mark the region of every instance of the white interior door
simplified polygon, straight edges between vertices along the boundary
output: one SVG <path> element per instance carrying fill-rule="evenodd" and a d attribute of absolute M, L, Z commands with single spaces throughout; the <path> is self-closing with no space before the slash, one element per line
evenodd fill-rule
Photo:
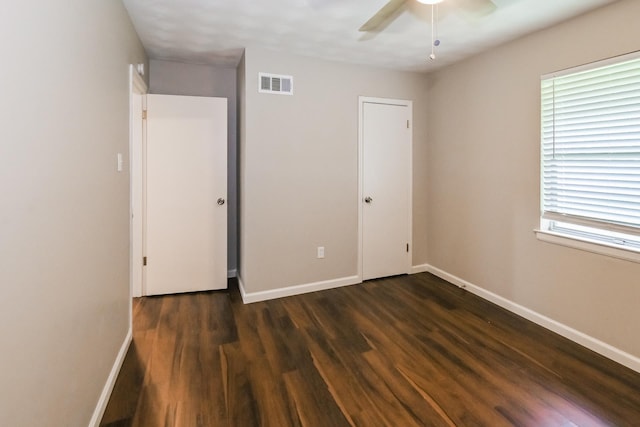
<path fill-rule="evenodd" d="M 411 242 L 411 148 L 412 141 L 410 125 L 412 105 L 410 101 L 401 101 L 361 98 L 361 132 L 362 256 L 362 274 L 363 280 L 409 273 L 411 262 L 410 246 Z"/>
<path fill-rule="evenodd" d="M 227 288 L 227 99 L 216 98 L 158 95 L 147 95 L 146 193 L 146 240 L 145 295 L 151 295 Z"/>

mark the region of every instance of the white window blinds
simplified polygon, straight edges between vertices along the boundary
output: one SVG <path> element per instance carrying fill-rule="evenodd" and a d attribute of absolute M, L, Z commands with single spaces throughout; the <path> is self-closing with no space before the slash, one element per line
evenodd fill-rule
<path fill-rule="evenodd" d="M 544 76 L 541 83 L 542 103 L 542 218 L 551 220 L 640 235 L 640 59 L 636 54 L 634 58 L 571 72 L 565 72 L 560 75 Z"/>

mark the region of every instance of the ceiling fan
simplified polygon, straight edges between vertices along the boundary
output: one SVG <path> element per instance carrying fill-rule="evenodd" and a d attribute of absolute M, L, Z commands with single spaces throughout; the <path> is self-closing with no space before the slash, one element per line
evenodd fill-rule
<path fill-rule="evenodd" d="M 389 0 L 387 4 L 382 7 L 378 12 L 358 29 L 362 32 L 367 32 L 376 30 L 400 9 L 406 3 L 411 0 Z M 424 4 L 433 5 L 445 1 L 449 1 L 464 9 L 475 15 L 485 15 L 494 11 L 497 7 L 492 0 L 416 0 Z"/>

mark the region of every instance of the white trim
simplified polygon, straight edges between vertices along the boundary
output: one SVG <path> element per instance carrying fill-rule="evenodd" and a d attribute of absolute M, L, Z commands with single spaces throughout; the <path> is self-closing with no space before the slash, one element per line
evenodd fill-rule
<path fill-rule="evenodd" d="M 105 411 L 119 373 L 122 366 L 132 340 L 132 329 L 130 325 L 124 341 L 115 360 L 110 373 L 105 384 L 91 419 L 89 423 L 89 427 L 99 427 L 101 421 Z"/>
<path fill-rule="evenodd" d="M 359 96 L 358 101 L 358 162 L 357 166 L 358 170 L 358 183 L 357 206 L 358 223 L 357 224 L 357 274 L 358 278 L 362 283 L 363 277 L 363 211 L 362 202 L 364 197 L 363 194 L 363 124 L 363 108 L 364 98 Z"/>
<path fill-rule="evenodd" d="M 593 62 L 584 64 L 569 68 L 545 74 L 541 76 L 541 80 L 548 80 L 554 78 L 577 73 L 618 63 L 633 60 L 640 57 L 640 51 L 636 51 L 624 54 Z"/>
<path fill-rule="evenodd" d="M 230 269 L 232 270 L 228 270 L 227 277 L 228 278 L 234 278 L 238 276 L 238 272 L 237 269 Z"/>
<path fill-rule="evenodd" d="M 582 216 L 564 214 L 551 211 L 544 211 L 541 216 L 541 229 L 543 230 L 548 229 L 549 223 L 558 222 L 576 226 L 589 227 L 605 233 L 610 232 L 633 236 L 635 237 L 640 236 L 640 228 L 636 227 L 627 226 Z M 543 226 L 547 223 L 547 227 Z"/>
<path fill-rule="evenodd" d="M 244 283 L 242 277 L 241 278 L 239 271 L 237 277 L 238 285 L 241 296 L 242 299 L 245 304 L 247 303 L 245 299 L 245 295 L 247 295 L 247 292 L 246 292 Z"/>
<path fill-rule="evenodd" d="M 598 254 L 633 262 L 640 263 L 640 253 L 629 248 L 615 247 L 611 244 L 606 244 L 591 240 L 574 237 L 569 237 L 564 234 L 544 230 L 536 229 L 534 232 L 538 240 L 545 242 L 559 245 Z"/>
<path fill-rule="evenodd" d="M 370 103 L 401 106 L 408 108 L 410 123 L 409 146 L 408 185 L 409 194 L 408 223 L 408 234 L 407 238 L 410 249 L 408 256 L 406 269 L 405 273 L 410 274 L 412 270 L 413 240 L 413 231 L 412 227 L 413 221 L 413 120 L 413 101 L 406 100 L 359 96 L 358 99 L 358 198 L 357 202 L 358 208 L 358 237 L 357 269 L 359 281 L 362 282 L 363 278 L 363 212 L 362 205 L 364 196 L 363 192 L 364 178 L 364 141 L 363 137 L 364 115 L 364 103 Z"/>
<path fill-rule="evenodd" d="M 130 75 L 132 87 L 131 85 L 130 90 L 136 89 L 136 93 L 145 94 L 147 93 L 147 87 L 146 83 L 141 75 L 134 69 L 134 65 L 130 63 Z"/>
<path fill-rule="evenodd" d="M 290 296 L 331 289 L 357 284 L 362 282 L 358 276 L 352 276 L 329 280 L 281 288 L 265 291 L 251 292 L 247 292 L 242 278 L 238 276 L 239 289 L 244 303 L 246 304 Z"/>
<path fill-rule="evenodd" d="M 412 266 L 410 274 L 415 274 L 419 273 L 428 272 L 430 266 L 427 264 L 422 264 L 420 265 L 416 265 Z"/>
<path fill-rule="evenodd" d="M 458 277 L 444 271 L 433 266 L 429 265 L 427 271 L 437 276 L 486 300 L 496 304 L 518 315 L 596 352 L 637 372 L 640 372 L 640 358 L 626 352 L 570 327 L 530 309 L 507 299 Z"/>
<path fill-rule="evenodd" d="M 142 203 L 142 200 L 133 200 L 134 196 L 133 190 L 134 164 L 132 161 L 135 142 L 143 143 L 140 141 L 134 141 L 134 125 L 140 118 L 141 111 L 134 111 L 134 94 L 138 94 L 144 96 L 147 92 L 147 87 L 145 81 L 136 70 L 138 65 L 130 64 L 129 71 L 129 171 L 129 200 L 130 204 L 129 208 L 130 214 L 129 213 L 130 248 L 133 248 L 134 228 L 134 207 L 136 203 Z M 134 283 L 134 266 L 141 263 L 142 254 L 130 252 L 130 299 L 135 296 L 142 296 L 143 289 L 141 283 Z M 131 324 L 132 320 L 132 308 L 130 303 L 129 323 Z M 143 227 L 142 224 L 136 221 L 137 226 Z M 136 171 L 141 173 L 143 171 Z"/>

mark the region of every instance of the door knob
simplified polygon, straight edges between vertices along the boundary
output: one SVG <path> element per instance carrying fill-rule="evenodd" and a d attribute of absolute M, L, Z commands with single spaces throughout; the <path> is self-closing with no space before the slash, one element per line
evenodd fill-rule
<path fill-rule="evenodd" d="M 217 200 L 217 204 L 222 206 L 223 205 L 225 204 L 225 199 L 223 198 L 218 198 Z"/>
<path fill-rule="evenodd" d="M 369 204 L 371 203 L 373 199 L 371 197 L 367 196 L 367 198 L 366 196 L 364 200 L 365 202 L 365 203 Z"/>

